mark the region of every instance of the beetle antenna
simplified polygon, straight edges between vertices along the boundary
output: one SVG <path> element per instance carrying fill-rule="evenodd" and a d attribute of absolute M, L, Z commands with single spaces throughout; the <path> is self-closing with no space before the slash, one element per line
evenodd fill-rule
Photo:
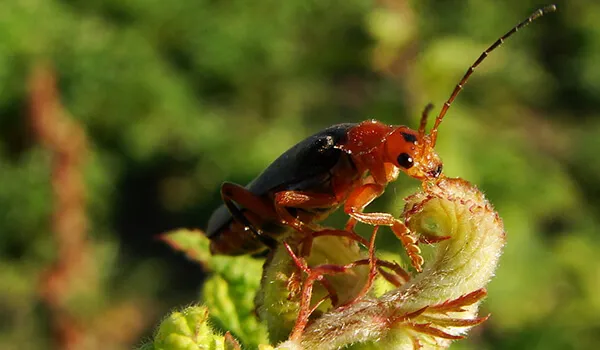
<path fill-rule="evenodd" d="M 425 135 L 425 130 L 429 113 L 430 113 L 434 106 L 432 103 L 428 103 L 425 107 L 422 113 L 422 114 L 418 131 L 418 136 L 419 140 L 423 139 Z"/>
<path fill-rule="evenodd" d="M 439 114 L 436 119 L 434 126 L 431 131 L 430 136 L 431 136 L 432 146 L 435 146 L 437 137 L 437 131 L 440 124 L 448 109 L 465 85 L 477 66 L 479 66 L 491 52 L 502 44 L 505 40 L 524 27 L 536 19 L 548 13 L 554 12 L 557 7 L 553 4 L 540 9 L 536 11 L 526 19 L 514 27 L 501 37 L 482 53 L 478 59 L 471 65 L 461 80 L 456 86 L 449 98 L 444 104 Z"/>

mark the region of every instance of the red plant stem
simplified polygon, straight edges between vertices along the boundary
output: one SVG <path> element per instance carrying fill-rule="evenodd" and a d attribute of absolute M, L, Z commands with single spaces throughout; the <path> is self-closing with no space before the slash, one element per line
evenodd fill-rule
<path fill-rule="evenodd" d="M 39 140 L 52 155 L 52 171 L 51 182 L 53 190 L 54 206 L 52 221 L 52 228 L 56 244 L 57 258 L 51 267 L 42 275 L 40 295 L 50 312 L 55 349 L 65 350 L 81 349 L 85 336 L 85 331 L 67 309 L 66 300 L 72 292 L 76 276 L 86 276 L 86 283 L 95 282 L 95 277 L 90 274 L 95 271 L 88 256 L 89 248 L 86 241 L 87 221 L 85 210 L 85 189 L 81 170 L 86 149 L 85 133 L 79 125 L 68 119 L 59 101 L 54 74 L 48 67 L 38 66 L 33 71 L 30 82 L 30 116 L 33 129 Z"/>

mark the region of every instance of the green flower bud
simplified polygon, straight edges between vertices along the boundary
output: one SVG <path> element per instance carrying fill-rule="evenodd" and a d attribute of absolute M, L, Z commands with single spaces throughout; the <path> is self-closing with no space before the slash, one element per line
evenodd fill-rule
<path fill-rule="evenodd" d="M 163 320 L 157 331 L 154 341 L 154 350 L 196 350 L 200 349 L 213 350 L 224 350 L 226 349 L 224 336 L 215 334 L 208 324 L 208 309 L 203 306 L 193 306 L 187 308 L 180 312 L 174 312 Z M 236 341 L 232 337 L 228 337 L 229 344 Z"/>

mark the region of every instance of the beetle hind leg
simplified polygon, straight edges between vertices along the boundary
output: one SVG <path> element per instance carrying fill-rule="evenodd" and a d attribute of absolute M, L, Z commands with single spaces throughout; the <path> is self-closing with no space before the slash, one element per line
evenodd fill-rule
<path fill-rule="evenodd" d="M 225 182 L 221 188 L 221 192 L 222 200 L 234 219 L 248 230 L 252 234 L 254 238 L 258 240 L 266 246 L 272 249 L 277 246 L 277 241 L 273 238 L 269 236 L 253 223 L 249 218 L 235 203 L 239 204 L 254 214 L 253 216 L 266 220 L 277 220 L 277 215 L 271 206 L 270 206 L 263 200 L 249 191 L 244 187 L 233 183 Z"/>

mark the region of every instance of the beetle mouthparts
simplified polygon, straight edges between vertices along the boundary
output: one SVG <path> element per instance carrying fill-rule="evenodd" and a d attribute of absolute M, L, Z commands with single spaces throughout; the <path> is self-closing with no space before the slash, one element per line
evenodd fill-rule
<path fill-rule="evenodd" d="M 443 167 L 440 163 L 437 168 L 428 174 L 434 178 L 438 178 L 442 171 Z"/>

